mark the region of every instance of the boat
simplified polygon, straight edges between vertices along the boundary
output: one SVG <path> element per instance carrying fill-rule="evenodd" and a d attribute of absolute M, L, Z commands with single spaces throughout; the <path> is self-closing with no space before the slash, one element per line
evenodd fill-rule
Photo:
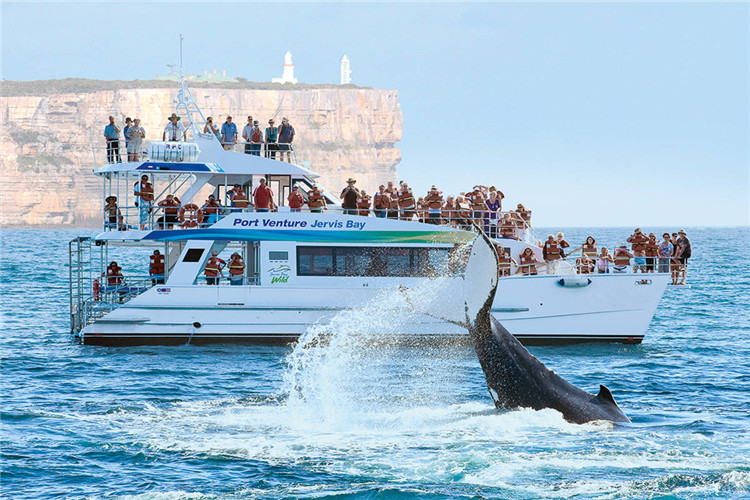
<path fill-rule="evenodd" d="M 232 342 L 290 343 L 310 328 L 346 310 L 368 304 L 382 296 L 390 297 L 389 307 L 408 307 L 397 300 L 399 286 L 417 286 L 431 279 L 448 284 L 460 274 L 467 246 L 480 228 L 384 218 L 342 210 L 338 198 L 322 188 L 328 207 L 324 212 L 292 211 L 285 201 L 295 185 L 307 199 L 319 176 L 293 158 L 285 162 L 262 151 L 257 155 L 225 149 L 214 134 L 203 134 L 204 116 L 181 79 L 175 111 L 189 128 L 185 142 L 152 142 L 128 162 L 103 164 L 93 171 L 102 180 L 102 201 L 116 196 L 118 215 L 113 218 L 104 213 L 102 230 L 92 237 L 76 237 L 69 244 L 71 334 L 77 341 L 87 345 L 196 344 Z M 596 341 L 641 343 L 669 280 L 668 273 L 635 273 L 579 274 L 574 263 L 561 260 L 551 274 L 522 275 L 513 264 L 510 275 L 501 277 L 491 313 L 524 344 L 558 344 Z M 384 327 L 383 334 L 439 341 L 469 339 L 466 330 L 430 316 L 416 315 L 408 326 Z M 273 189 L 276 211 L 254 211 L 252 207 L 232 207 L 228 197 L 236 183 L 249 195 L 262 179 Z M 180 220 L 166 208 L 153 204 L 143 220 L 132 187 L 145 175 L 154 188 L 156 201 L 171 193 L 181 200 Z M 542 262 L 542 251 L 530 226 L 525 226 L 512 237 L 495 237 L 496 245 L 515 257 L 528 248 Z M 225 262 L 232 253 L 239 253 L 245 266 L 234 280 L 206 278 L 206 267 L 214 252 Z M 210 194 L 225 203 L 212 220 L 201 211 L 201 198 Z M 163 273 L 146 273 L 155 249 L 163 261 Z M 113 261 L 124 263 L 129 272 L 107 271 Z"/>

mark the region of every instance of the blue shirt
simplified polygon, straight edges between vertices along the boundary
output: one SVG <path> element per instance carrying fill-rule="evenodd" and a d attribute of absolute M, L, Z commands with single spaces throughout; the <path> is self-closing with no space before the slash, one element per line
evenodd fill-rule
<path fill-rule="evenodd" d="M 128 132 L 131 127 L 129 126 L 125 126 L 123 130 L 123 134 L 126 140 L 126 142 L 129 142 L 129 137 Z"/>
<path fill-rule="evenodd" d="M 116 129 L 114 125 L 107 125 L 104 130 L 104 136 L 108 138 L 109 139 L 119 139 L 119 133 Z"/>
<path fill-rule="evenodd" d="M 221 133 L 224 137 L 225 143 L 234 143 L 236 139 L 237 132 L 237 128 L 235 123 L 228 124 L 224 122 L 221 129 Z"/>

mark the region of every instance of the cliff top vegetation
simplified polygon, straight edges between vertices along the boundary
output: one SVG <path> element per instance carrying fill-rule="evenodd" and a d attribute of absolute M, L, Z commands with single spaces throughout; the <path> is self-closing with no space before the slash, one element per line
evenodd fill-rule
<path fill-rule="evenodd" d="M 103 91 L 112 91 L 128 89 L 152 89 L 159 88 L 178 89 L 177 81 L 167 80 L 101 80 L 74 78 L 41 80 L 31 81 L 2 81 L 0 95 L 7 97 L 31 95 L 44 95 L 54 93 L 91 93 Z M 189 88 L 208 88 L 254 90 L 284 90 L 299 91 L 313 89 L 365 89 L 371 87 L 362 87 L 351 84 L 346 85 L 326 84 L 284 84 L 265 82 L 251 82 L 241 77 L 235 82 L 210 83 L 189 81 Z"/>

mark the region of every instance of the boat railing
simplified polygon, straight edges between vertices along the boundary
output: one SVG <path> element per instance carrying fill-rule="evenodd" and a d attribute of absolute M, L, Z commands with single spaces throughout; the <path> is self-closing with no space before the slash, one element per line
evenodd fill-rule
<path fill-rule="evenodd" d="M 294 164 L 298 164 L 296 155 L 292 144 L 268 143 L 237 142 L 233 143 L 221 144 L 227 150 L 250 155 L 261 156 L 266 158 L 284 161 Z"/>

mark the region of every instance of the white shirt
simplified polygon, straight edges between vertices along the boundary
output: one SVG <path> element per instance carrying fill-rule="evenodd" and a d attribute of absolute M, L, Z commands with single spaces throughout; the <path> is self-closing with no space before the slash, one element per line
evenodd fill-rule
<path fill-rule="evenodd" d="M 170 141 L 181 141 L 185 133 L 185 127 L 179 121 L 174 125 L 170 120 L 164 130 L 165 134 L 165 140 Z"/>

